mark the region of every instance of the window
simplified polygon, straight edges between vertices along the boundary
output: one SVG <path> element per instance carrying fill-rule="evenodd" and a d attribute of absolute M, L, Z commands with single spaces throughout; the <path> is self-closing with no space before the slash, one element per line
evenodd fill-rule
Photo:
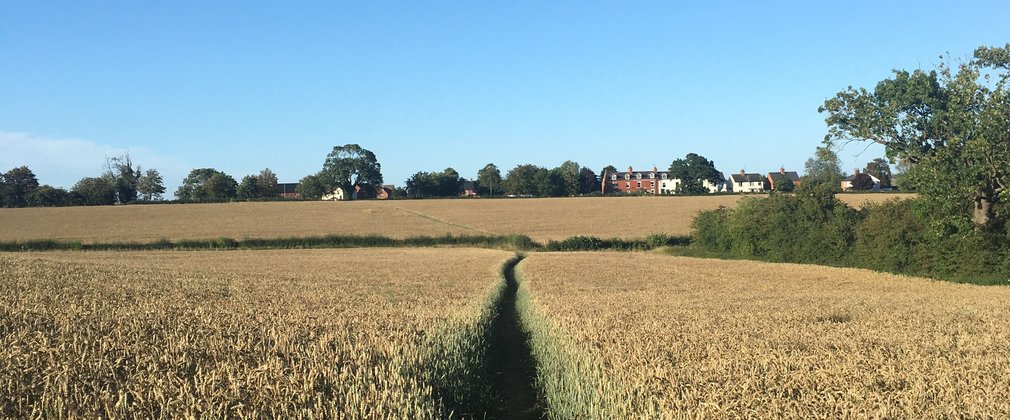
<path fill-rule="evenodd" d="M 737 182 L 737 186 L 742 187 L 743 185 L 743 183 L 741 182 Z"/>
<path fill-rule="evenodd" d="M 625 174 L 624 177 L 625 181 L 626 180 L 630 179 L 630 174 Z"/>
<path fill-rule="evenodd" d="M 650 173 L 650 179 L 654 179 L 656 174 L 654 173 Z"/>
<path fill-rule="evenodd" d="M 641 173 L 637 173 L 636 175 L 636 179 L 642 179 L 642 175 Z"/>
<path fill-rule="evenodd" d="M 650 187 L 654 187 L 655 185 L 655 181 L 650 181 Z"/>
<path fill-rule="evenodd" d="M 638 189 L 642 188 L 642 183 L 643 182 L 639 181 L 637 183 L 637 188 L 640 188 Z"/>
<path fill-rule="evenodd" d="M 616 174 L 612 174 L 611 177 L 612 180 L 616 180 L 617 179 L 617 175 Z"/>
<path fill-rule="evenodd" d="M 666 179 L 668 178 L 668 174 L 664 173 L 661 176 L 661 178 L 665 180 Z"/>

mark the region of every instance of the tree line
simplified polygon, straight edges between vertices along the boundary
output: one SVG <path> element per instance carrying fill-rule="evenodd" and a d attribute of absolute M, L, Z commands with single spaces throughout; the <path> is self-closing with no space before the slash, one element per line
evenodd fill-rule
<path fill-rule="evenodd" d="M 160 201 L 165 190 L 162 177 L 156 169 L 143 170 L 139 165 L 134 165 L 129 155 L 107 158 L 105 171 L 99 176 L 81 178 L 69 191 L 63 188 L 40 184 L 34 173 L 26 166 L 16 167 L 0 175 L 0 203 L 4 207 L 48 207 L 90 205 L 107 205 L 140 201 Z"/>

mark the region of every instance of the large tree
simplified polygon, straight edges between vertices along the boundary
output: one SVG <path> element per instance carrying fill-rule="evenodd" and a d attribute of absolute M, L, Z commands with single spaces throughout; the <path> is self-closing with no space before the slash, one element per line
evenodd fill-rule
<path fill-rule="evenodd" d="M 199 168 L 191 171 L 189 175 L 185 178 L 175 194 L 178 199 L 185 200 L 197 201 L 210 199 L 217 200 L 225 199 L 234 197 L 237 189 L 237 183 L 231 176 L 212 168 Z"/>
<path fill-rule="evenodd" d="M 511 195 L 534 195 L 540 192 L 538 186 L 538 180 L 544 176 L 541 172 L 548 172 L 545 168 L 530 164 L 522 164 L 508 171 L 503 181 L 502 186 L 506 192 Z"/>
<path fill-rule="evenodd" d="M 39 183 L 34 173 L 26 166 L 22 166 L 11 169 L 7 173 L 0 175 L 0 200 L 5 207 L 27 207 L 30 203 L 30 199 L 34 191 L 39 187 Z"/>
<path fill-rule="evenodd" d="M 139 198 L 146 201 L 161 200 L 162 196 L 166 189 L 163 183 L 163 179 L 159 172 L 155 169 L 147 169 L 137 182 L 137 192 Z"/>
<path fill-rule="evenodd" d="M 805 190 L 812 190 L 821 185 L 829 185 L 828 189 L 840 190 L 840 183 L 844 178 L 839 157 L 835 151 L 835 144 L 827 137 L 822 144 L 815 149 L 814 156 L 810 158 L 805 162 L 804 169 L 804 175 L 800 186 Z"/>
<path fill-rule="evenodd" d="M 502 182 L 501 173 L 497 166 L 492 163 L 488 163 L 485 167 L 478 171 L 477 178 L 477 184 L 484 188 L 487 188 L 489 196 L 493 195 L 495 190 L 499 188 Z"/>
<path fill-rule="evenodd" d="M 246 175 L 240 181 L 236 190 L 236 197 L 240 200 L 248 200 L 258 198 L 260 197 L 260 190 L 258 182 L 258 177 L 251 175 Z"/>
<path fill-rule="evenodd" d="M 117 197 L 116 183 L 114 179 L 106 176 L 100 177 L 87 177 L 82 179 L 74 185 L 71 192 L 80 202 L 80 204 L 89 206 L 100 205 L 110 205 L 115 204 Z"/>
<path fill-rule="evenodd" d="M 116 201 L 122 204 L 137 200 L 138 195 L 138 182 L 142 175 L 140 165 L 134 166 L 131 158 L 128 153 L 120 156 L 106 159 L 106 170 L 103 176 L 111 179 L 115 186 L 116 194 Z"/>
<path fill-rule="evenodd" d="M 320 199 L 323 195 L 327 194 L 326 188 L 321 179 L 316 175 L 308 175 L 300 180 L 296 190 L 301 196 L 304 199 Z"/>
<path fill-rule="evenodd" d="M 278 183 L 278 177 L 268 168 L 263 169 L 257 177 L 256 182 L 257 188 L 258 186 L 257 196 L 263 198 L 270 198 L 278 195 L 277 187 Z"/>
<path fill-rule="evenodd" d="M 349 144 L 341 146 L 335 146 L 325 159 L 322 171 L 317 175 L 329 192 L 338 187 L 349 193 L 353 191 L 353 186 L 357 184 L 369 184 L 377 186 L 383 183 L 381 171 L 381 166 L 378 162 L 374 153 L 356 144 Z"/>
<path fill-rule="evenodd" d="M 579 193 L 586 194 L 600 191 L 601 184 L 594 171 L 586 166 L 579 169 Z"/>
<path fill-rule="evenodd" d="M 914 168 L 910 174 L 929 213 L 937 216 L 934 223 L 948 233 L 965 230 L 973 226 L 981 230 L 992 230 L 1001 227 L 1007 218 L 1006 196 L 1010 178 L 1010 62 L 1010 43 L 1003 47 L 981 47 L 976 49 L 973 59 L 962 61 L 954 67 L 941 63 L 936 70 L 894 71 L 894 76 L 878 83 L 873 90 L 850 87 L 827 100 L 818 110 L 827 114 L 826 121 L 831 136 L 846 141 L 868 141 L 884 145 L 889 159 L 908 159 Z"/>
<path fill-rule="evenodd" d="M 575 196 L 581 192 L 579 176 L 580 166 L 577 162 L 567 160 L 560 165 L 556 170 L 557 174 L 561 176 L 563 183 L 563 190 L 560 195 Z"/>
<path fill-rule="evenodd" d="M 713 162 L 700 155 L 693 153 L 689 153 L 682 159 L 677 159 L 672 162 L 669 168 L 671 178 L 681 180 L 680 184 L 677 188 L 677 193 L 682 194 L 704 194 L 710 192 L 704 185 L 704 180 L 717 185 L 723 178 L 723 174 L 716 169 Z"/>

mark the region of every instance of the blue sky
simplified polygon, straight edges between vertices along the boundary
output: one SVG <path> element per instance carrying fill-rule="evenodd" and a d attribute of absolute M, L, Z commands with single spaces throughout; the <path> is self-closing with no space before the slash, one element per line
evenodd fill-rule
<path fill-rule="evenodd" d="M 597 170 L 605 165 L 667 168 L 671 161 L 693 151 L 710 158 L 723 172 L 799 170 L 827 131 L 817 105 L 849 85 L 871 87 L 894 69 L 933 68 L 942 53 L 965 58 L 978 46 L 1010 43 L 1010 4 L 1005 1 L 955 2 L 635 2 L 617 1 L 403 2 L 49 1 L 7 0 L 0 7 L 0 170 L 28 164 L 44 183 L 70 188 L 78 178 L 100 174 L 106 157 L 129 151 L 136 163 L 162 171 L 170 194 L 193 167 L 214 167 L 238 178 L 269 167 L 288 183 L 317 171 L 334 145 L 357 143 L 377 153 L 387 183 L 400 184 L 414 172 L 454 168 L 468 178 L 489 161 L 506 170 L 524 162 L 553 167 L 568 159 Z M 851 145 L 839 153 L 848 172 L 883 154 L 879 148 Z"/>

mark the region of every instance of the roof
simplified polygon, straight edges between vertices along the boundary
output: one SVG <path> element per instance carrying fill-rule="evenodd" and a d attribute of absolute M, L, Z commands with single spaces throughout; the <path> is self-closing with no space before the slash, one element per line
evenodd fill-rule
<path fill-rule="evenodd" d="M 656 179 L 661 179 L 663 174 L 669 175 L 669 171 L 658 171 L 654 172 L 650 170 L 651 171 L 634 171 L 630 172 L 630 179 L 635 180 L 640 179 L 636 176 L 641 175 L 641 179 L 653 179 L 649 176 L 654 173 L 656 174 Z M 624 176 L 629 174 L 629 172 L 624 172 L 608 173 L 606 179 L 611 180 L 611 175 L 617 175 L 617 180 L 625 180 Z"/>
<path fill-rule="evenodd" d="M 463 190 L 473 190 L 475 186 L 474 182 L 472 181 L 467 181 L 463 183 Z"/>
<path fill-rule="evenodd" d="M 772 172 L 768 173 L 769 179 L 777 180 L 784 176 L 790 180 L 795 182 L 800 180 L 798 173 L 794 171 L 788 171 L 786 172 Z"/>
<path fill-rule="evenodd" d="M 845 181 L 851 182 L 855 180 L 856 176 L 860 175 L 858 174 L 854 174 L 846 177 L 844 180 Z M 880 179 L 872 175 L 864 173 L 859 173 L 869 175 L 872 180 L 876 183 L 880 183 Z"/>
<path fill-rule="evenodd" d="M 300 183 L 280 183 L 276 184 L 276 193 L 295 193 Z"/>
<path fill-rule="evenodd" d="M 766 179 L 765 177 L 760 174 L 756 173 L 751 173 L 741 174 L 737 173 L 730 176 L 732 182 L 759 182 L 763 183 Z"/>

